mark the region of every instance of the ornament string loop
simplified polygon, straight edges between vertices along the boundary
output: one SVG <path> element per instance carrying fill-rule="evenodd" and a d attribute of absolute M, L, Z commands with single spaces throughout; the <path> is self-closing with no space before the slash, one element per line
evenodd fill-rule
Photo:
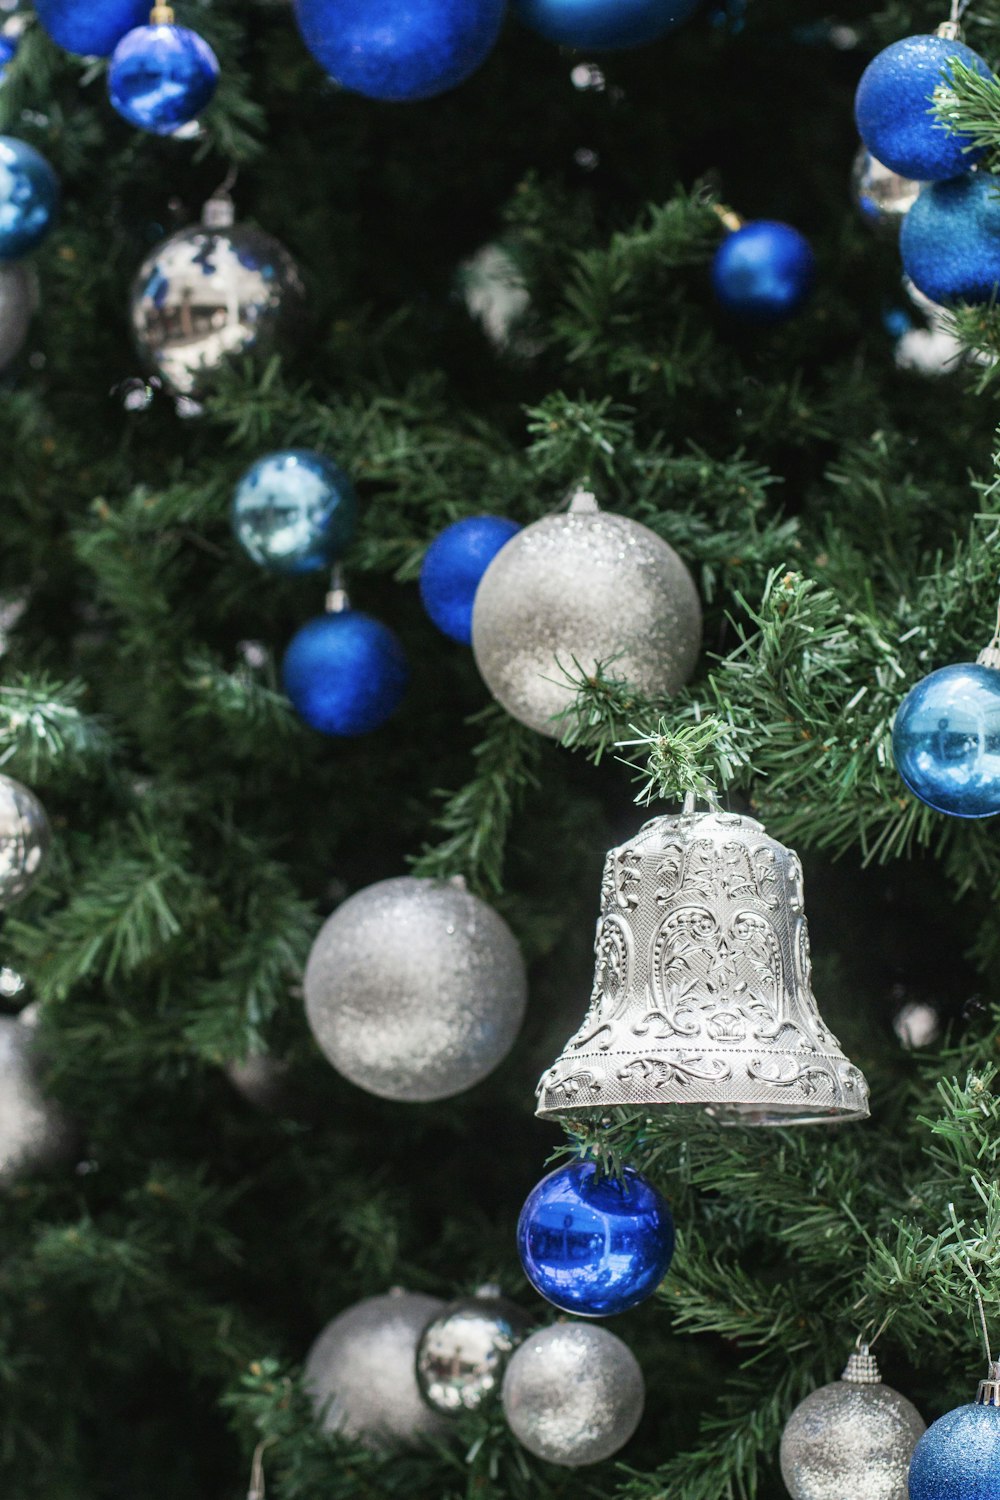
<path fill-rule="evenodd" d="M 977 664 L 995 669 L 1000 669 L 1000 600 L 998 600 L 997 612 L 994 631 L 990 640 L 986 646 L 977 656 Z"/>
<path fill-rule="evenodd" d="M 350 602 L 346 586 L 345 572 L 342 566 L 338 561 L 331 570 L 330 584 L 325 601 L 325 612 L 331 614 L 343 613 L 350 608 Z"/>
<path fill-rule="evenodd" d="M 276 1440 L 272 1437 L 268 1437 L 257 1444 L 253 1454 L 250 1481 L 246 1500 L 265 1500 L 266 1492 L 266 1483 L 263 1462 L 263 1456 L 266 1449 Z"/>

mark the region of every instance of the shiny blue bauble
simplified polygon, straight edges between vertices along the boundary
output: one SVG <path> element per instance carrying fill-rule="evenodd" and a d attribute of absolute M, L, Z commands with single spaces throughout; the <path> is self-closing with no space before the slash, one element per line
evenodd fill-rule
<path fill-rule="evenodd" d="M 964 44 L 928 34 L 904 38 L 881 51 L 864 71 L 855 96 L 855 115 L 861 139 L 878 161 L 903 176 L 920 181 L 938 181 L 964 174 L 985 153 L 985 147 L 968 151 L 969 136 L 947 132 L 931 111 L 935 90 L 941 86 L 950 60 L 956 58 L 988 79 L 992 74 L 983 59 Z"/>
<path fill-rule="evenodd" d="M 0 83 L 3 82 L 7 67 L 17 54 L 17 43 L 15 39 L 0 33 Z"/>
<path fill-rule="evenodd" d="M 506 0 L 362 0 L 296 0 L 296 16 L 305 45 L 328 74 L 344 88 L 373 99 L 398 102 L 427 99 L 453 88 L 470 76 L 484 61 L 497 41 L 504 14 Z"/>
<path fill-rule="evenodd" d="M 515 10 L 523 21 L 549 40 L 568 47 L 616 50 L 634 47 L 654 41 L 680 25 L 695 12 L 702 0 L 515 0 Z"/>
<path fill-rule="evenodd" d="M 543 1179 L 528 1196 L 520 1215 L 517 1232 L 519 1254 L 528 1281 L 545 1298 L 563 1311 L 589 1317 L 609 1317 L 631 1308 L 652 1294 L 667 1272 L 674 1250 L 674 1222 L 666 1201 L 646 1179 L 628 1167 L 622 1180 L 599 1176 L 595 1163 L 583 1160 L 558 1169 Z"/>
<path fill-rule="evenodd" d="M 150 8 L 149 0 L 35 0 L 34 7 L 41 26 L 58 46 L 71 53 L 87 56 L 109 56 L 125 34 L 148 19 Z"/>
<path fill-rule="evenodd" d="M 969 1403 L 952 1410 L 933 1423 L 921 1437 L 914 1451 L 909 1472 L 909 1500 L 1000 1500 L 1000 1409 L 987 1404 Z"/>
<path fill-rule="evenodd" d="M 979 172 L 968 177 L 925 187 L 903 221 L 900 242 L 904 270 L 916 287 L 934 302 L 945 305 L 959 301 L 978 303 L 990 301 L 1000 283 L 1000 176 Z"/>
<path fill-rule="evenodd" d="M 289 449 L 266 455 L 251 466 L 240 480 L 233 498 L 232 527 L 238 540 L 255 563 L 277 573 L 305 573 L 324 569 L 343 554 L 353 538 L 357 517 L 357 497 L 349 476 L 331 460 L 312 450 Z"/>
<path fill-rule="evenodd" d="M 717 300 L 724 309 L 748 321 L 762 324 L 779 322 L 794 314 L 810 294 L 815 280 L 815 259 L 809 243 L 800 232 L 788 225 L 777 221 L 760 220 L 750 222 L 726 237 L 717 250 L 711 272 L 713 289 Z"/>
<path fill-rule="evenodd" d="M 983 818 L 1000 812 L 1000 671 L 979 664 L 970 663 L 946 667 L 931 674 L 912 688 L 896 712 L 891 745 L 897 770 L 910 792 L 937 811 L 961 818 Z"/>
<path fill-rule="evenodd" d="M 198 116 L 207 107 L 215 92 L 219 75 L 219 63 L 211 47 L 196 31 L 174 24 L 141 25 L 126 34 L 116 46 L 108 70 L 109 99 L 118 113 L 136 128 L 159 135 L 169 135 Z"/>
<path fill-rule="evenodd" d="M 484 515 L 457 520 L 439 534 L 428 548 L 421 570 L 419 584 L 422 602 L 433 623 L 446 635 L 464 645 L 471 644 L 473 607 L 476 590 L 490 562 L 511 537 L 521 529 L 516 522 L 498 516 Z"/>
<path fill-rule="evenodd" d="M 294 635 L 282 663 L 283 687 L 297 713 L 309 726 L 331 736 L 351 737 L 369 733 L 384 724 L 400 706 L 410 675 L 403 649 L 396 635 L 386 625 L 354 609 L 313 618 Z"/>
<path fill-rule="evenodd" d="M 16 259 L 34 249 L 45 237 L 54 224 L 59 209 L 60 187 L 56 173 L 44 156 L 25 142 L 10 136 L 0 136 L 0 261 Z"/>

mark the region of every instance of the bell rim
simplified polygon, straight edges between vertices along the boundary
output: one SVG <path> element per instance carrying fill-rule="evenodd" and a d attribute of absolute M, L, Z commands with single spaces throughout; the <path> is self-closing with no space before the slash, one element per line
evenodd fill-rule
<path fill-rule="evenodd" d="M 779 1128 L 812 1125 L 834 1126 L 870 1120 L 870 1105 L 863 1100 L 856 1104 L 830 1104 L 811 1107 L 805 1101 L 755 1101 L 742 1103 L 738 1101 L 652 1101 L 634 1100 L 602 1105 L 588 1100 L 578 1104 L 540 1105 L 535 1112 L 535 1118 L 555 1121 L 568 1117 L 576 1123 L 604 1119 L 615 1109 L 642 1109 L 653 1115 L 682 1117 L 698 1112 L 720 1128 Z"/>

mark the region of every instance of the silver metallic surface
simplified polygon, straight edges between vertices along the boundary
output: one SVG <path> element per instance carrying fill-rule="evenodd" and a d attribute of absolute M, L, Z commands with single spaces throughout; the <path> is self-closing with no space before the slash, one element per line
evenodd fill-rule
<path fill-rule="evenodd" d="M 868 225 L 880 233 L 896 234 L 903 219 L 918 197 L 923 184 L 894 172 L 880 162 L 862 145 L 854 158 L 851 177 L 852 197 L 862 217 Z"/>
<path fill-rule="evenodd" d="M 526 1311 L 505 1298 L 477 1296 L 451 1302 L 428 1324 L 418 1343 L 416 1367 L 418 1383 L 425 1400 L 436 1410 L 446 1415 L 476 1408 L 497 1389 L 510 1354 L 527 1335 L 533 1321 Z"/>
<path fill-rule="evenodd" d="M 633 1434 L 641 1418 L 646 1394 L 641 1369 L 632 1352 L 619 1338 L 601 1326 L 566 1321 L 532 1334 L 512 1355 L 503 1380 L 502 1397 L 505 1416 L 514 1435 L 533 1455 L 570 1468 L 597 1463 L 618 1451 Z"/>
<path fill-rule="evenodd" d="M 754 819 L 717 812 L 651 819 L 629 842 L 609 852 L 604 871 L 593 992 L 585 1021 L 539 1084 L 539 1115 L 562 1115 L 620 1105 L 699 1106 L 728 1124 L 787 1125 L 868 1117 L 868 1086 L 822 1021 L 813 995 L 801 866 L 795 853 L 768 836 Z"/>
<path fill-rule="evenodd" d="M 61 1108 L 42 1093 L 38 1083 L 34 1054 L 35 1034 L 33 1025 L 20 1017 L 0 1017 L 0 1186 L 7 1187 L 32 1168 L 52 1165 L 68 1153 L 72 1144 L 72 1131 Z"/>
<path fill-rule="evenodd" d="M 504 921 L 491 907 L 456 883 L 401 876 L 374 884 L 349 898 L 328 918 L 313 944 L 305 974 L 306 1012 L 317 1042 L 333 1066 L 349 1080 L 379 1097 L 421 1103 L 449 1097 L 479 1082 L 508 1054 L 520 1027 L 528 994 L 525 968 L 517 941 Z"/>
<path fill-rule="evenodd" d="M 0 369 L 4 368 L 16 357 L 24 343 L 37 302 L 37 282 L 30 267 L 19 261 L 0 264 Z"/>
<path fill-rule="evenodd" d="M 29 789 L 9 776 L 0 774 L 0 908 L 10 904 L 26 894 L 34 883 L 42 867 L 50 842 L 50 827 L 42 804 Z"/>

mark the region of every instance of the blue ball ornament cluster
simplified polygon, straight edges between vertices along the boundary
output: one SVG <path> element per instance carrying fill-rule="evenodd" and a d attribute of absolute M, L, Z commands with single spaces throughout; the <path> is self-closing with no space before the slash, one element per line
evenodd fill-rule
<path fill-rule="evenodd" d="M 517 523 L 503 517 L 485 515 L 465 518 L 451 524 L 434 539 L 425 555 L 419 582 L 421 598 L 426 612 L 440 631 L 461 644 L 470 645 L 472 638 L 472 616 L 475 593 L 488 566 L 507 541 L 521 529 Z"/>
<path fill-rule="evenodd" d="M 401 704 L 410 676 L 404 650 L 396 635 L 383 623 L 359 611 L 347 609 L 318 616 L 301 627 L 289 644 L 282 665 L 283 687 L 296 712 L 308 725 L 322 733 L 337 737 L 357 737 L 378 729 L 391 718 Z"/>
<path fill-rule="evenodd" d="M 249 468 L 238 483 L 232 504 L 232 523 L 235 536 L 254 563 L 276 573 L 295 574 L 326 569 L 343 554 L 353 538 L 358 510 L 356 493 L 350 477 L 332 460 L 313 450 L 287 449 L 263 456 Z"/>
<path fill-rule="evenodd" d="M 16 260 L 37 247 L 53 227 L 59 211 L 60 185 L 54 169 L 43 155 L 27 143 L 11 136 L 0 136 L 0 261 Z"/>
<path fill-rule="evenodd" d="M 909 790 L 930 807 L 948 815 L 972 820 L 1000 813 L 1000 671 L 980 664 L 969 663 L 946 667 L 930 674 L 911 689 L 897 711 L 892 734 L 892 749 L 896 768 Z"/>
<path fill-rule="evenodd" d="M 41 26 L 56 44 L 68 52 L 86 56 L 108 57 L 126 33 L 141 25 L 148 19 L 150 8 L 149 0 L 34 0 L 34 8 Z"/>
<path fill-rule="evenodd" d="M 1000 1500 L 1000 1409 L 989 1403 L 971 1402 L 948 1412 L 930 1426 L 917 1443 L 911 1462 L 908 1480 L 909 1500 Z"/>
<path fill-rule="evenodd" d="M 724 310 L 748 322 L 770 324 L 781 322 L 799 310 L 813 289 L 816 272 L 815 258 L 808 240 L 793 227 L 779 221 L 755 220 L 728 234 L 716 251 L 711 270 L 712 285 L 717 301 Z"/>
<path fill-rule="evenodd" d="M 632 48 L 653 42 L 679 26 L 697 10 L 702 0 L 515 0 L 516 12 L 524 22 L 548 40 L 567 47 L 615 50 Z"/>
<path fill-rule="evenodd" d="M 115 47 L 108 70 L 108 94 L 113 107 L 131 126 L 158 135 L 169 135 L 196 118 L 207 107 L 216 90 L 220 68 L 213 49 L 196 31 L 180 25 L 149 23 L 130 30 Z"/>
<path fill-rule="evenodd" d="M 920 181 L 941 181 L 965 174 L 984 153 L 985 148 L 972 149 L 969 136 L 947 131 L 932 112 L 935 92 L 950 80 L 949 63 L 955 58 L 987 79 L 993 75 L 981 56 L 959 41 L 932 35 L 916 35 L 900 40 L 881 51 L 865 69 L 855 96 L 855 116 L 861 139 L 880 163 L 903 176 Z"/>
<path fill-rule="evenodd" d="M 981 171 L 972 175 L 925 187 L 903 221 L 900 244 L 904 270 L 916 287 L 934 302 L 945 305 L 961 301 L 975 304 L 990 301 L 1000 284 L 1000 177 Z"/>

